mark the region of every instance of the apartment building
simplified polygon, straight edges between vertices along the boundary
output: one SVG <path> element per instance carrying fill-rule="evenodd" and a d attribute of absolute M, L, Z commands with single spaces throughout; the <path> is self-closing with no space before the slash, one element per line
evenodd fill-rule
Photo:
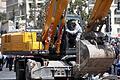
<path fill-rule="evenodd" d="M 24 0 L 7 0 L 6 3 L 6 8 L 7 6 L 6 10 L 7 14 L 7 19 L 11 19 L 15 17 L 16 16 L 21 16 L 22 15 L 21 12 L 22 10 L 25 10 L 25 9 L 26 8 L 21 6 L 24 6 L 23 1 Z M 25 13 L 25 11 L 24 11 L 24 15 Z M 20 8 L 22 7 L 22 9 Z"/>
<path fill-rule="evenodd" d="M 45 2 L 43 1 L 47 1 L 45 0 L 7 0 L 6 4 L 7 6 L 7 19 L 11 19 L 11 18 L 15 17 L 16 20 L 23 19 L 21 20 L 25 20 L 25 18 L 28 18 L 29 19 L 30 14 L 30 10 L 34 8 L 32 7 L 35 3 L 36 7 L 36 9 L 34 10 L 38 10 L 41 8 L 39 6 Z M 37 11 L 36 12 L 37 15 Z"/>
<path fill-rule="evenodd" d="M 111 9 L 111 22 L 112 30 L 112 34 L 113 36 L 117 36 L 120 37 L 120 0 L 113 0 L 113 3 Z"/>
<path fill-rule="evenodd" d="M 113 0 L 113 2 L 110 9 L 111 14 L 110 12 L 111 21 L 111 25 L 112 29 L 111 34 L 110 32 L 111 37 L 120 37 L 120 0 Z M 91 7 L 92 9 L 95 3 L 95 0 L 88 0 L 89 2 L 89 10 Z"/>
<path fill-rule="evenodd" d="M 38 18 L 39 11 L 41 10 L 41 5 L 42 5 L 48 0 L 7 0 L 6 2 L 7 10 L 6 8 L 7 14 L 7 19 L 9 20 L 13 20 L 14 21 L 16 28 L 20 29 L 21 28 L 25 29 L 29 27 L 28 25 L 30 24 L 32 24 L 30 25 L 35 27 L 37 25 L 37 21 L 36 21 Z M 31 19 L 31 14 L 32 16 L 32 22 Z M 17 26 L 16 25 L 19 25 L 19 27 Z"/>

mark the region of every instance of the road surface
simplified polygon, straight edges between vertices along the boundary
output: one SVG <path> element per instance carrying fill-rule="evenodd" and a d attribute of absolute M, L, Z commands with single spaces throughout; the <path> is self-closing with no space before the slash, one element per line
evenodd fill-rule
<path fill-rule="evenodd" d="M 14 71 L 13 70 L 11 71 L 10 72 L 8 68 L 4 68 L 6 67 L 4 66 L 2 71 L 0 71 L 0 80 L 16 80 L 16 75 Z"/>

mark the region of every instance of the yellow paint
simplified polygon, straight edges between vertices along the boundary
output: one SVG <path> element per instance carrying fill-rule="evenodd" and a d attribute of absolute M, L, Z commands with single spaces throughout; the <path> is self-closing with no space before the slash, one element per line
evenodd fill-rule
<path fill-rule="evenodd" d="M 37 50 L 42 50 L 43 48 L 42 42 L 40 42 L 36 41 L 36 32 L 18 32 L 14 33 L 4 34 L 2 37 L 2 49 L 1 47 L 2 51 L 29 51 L 34 50 L 32 51 Z"/>
<path fill-rule="evenodd" d="M 57 26 L 58 25 L 62 15 L 63 15 L 64 10 L 66 9 L 68 4 L 68 0 L 51 0 L 49 4 L 47 9 L 46 20 L 44 28 L 42 34 L 42 41 L 45 41 L 45 50 L 48 50 L 49 48 L 50 42 L 52 44 L 54 37 L 54 36 Z M 51 24 L 53 24 L 52 29 L 52 30 L 51 32 L 49 28 L 51 28 Z M 48 38 L 49 36 L 50 40 L 48 40 Z M 54 23 L 53 21 L 54 18 Z"/>

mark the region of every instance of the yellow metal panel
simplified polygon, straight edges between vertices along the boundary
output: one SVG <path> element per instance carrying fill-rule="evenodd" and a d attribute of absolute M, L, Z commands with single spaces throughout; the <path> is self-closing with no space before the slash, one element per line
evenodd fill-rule
<path fill-rule="evenodd" d="M 10 33 L 2 36 L 2 52 L 7 51 L 12 51 L 10 52 L 15 51 L 32 51 L 40 49 L 41 51 L 43 49 L 42 42 L 36 42 L 36 32 L 19 32 L 17 33 Z"/>
<path fill-rule="evenodd" d="M 43 49 L 42 42 L 28 42 L 26 43 L 8 43 L 2 44 L 2 51 L 25 51 L 38 50 L 42 50 Z"/>
<path fill-rule="evenodd" d="M 36 32 L 25 32 L 24 35 L 24 39 L 23 37 L 24 41 L 22 42 L 31 42 L 29 41 L 35 42 L 36 40 Z"/>
<path fill-rule="evenodd" d="M 10 42 L 10 35 L 6 35 L 2 36 L 2 43 L 6 43 Z"/>
<path fill-rule="evenodd" d="M 2 36 L 2 43 L 6 43 L 10 42 L 14 43 L 12 42 L 25 42 L 34 41 L 35 43 L 36 39 L 36 32 L 17 32 L 15 33 L 10 33 Z"/>
<path fill-rule="evenodd" d="M 29 42 L 29 49 L 32 50 L 43 50 L 43 47 L 42 42 Z"/>
<path fill-rule="evenodd" d="M 2 51 L 29 51 L 29 48 L 26 43 L 5 43 L 4 45 L 3 43 Z"/>
<path fill-rule="evenodd" d="M 11 45 L 8 43 L 3 43 L 5 44 L 2 43 L 1 51 L 2 50 L 3 51 L 7 51 L 11 50 Z"/>
<path fill-rule="evenodd" d="M 23 42 L 23 33 L 21 32 L 15 32 L 17 33 L 13 33 L 9 34 L 11 35 L 11 42 L 14 43 L 18 43 L 16 42 L 20 43 L 18 42 Z"/>
<path fill-rule="evenodd" d="M 29 48 L 27 44 L 25 43 L 11 43 L 11 50 L 9 51 L 29 51 Z"/>
<path fill-rule="evenodd" d="M 23 42 L 23 35 L 21 34 L 19 35 L 11 35 L 11 41 L 9 41 L 15 43 L 18 42 Z"/>

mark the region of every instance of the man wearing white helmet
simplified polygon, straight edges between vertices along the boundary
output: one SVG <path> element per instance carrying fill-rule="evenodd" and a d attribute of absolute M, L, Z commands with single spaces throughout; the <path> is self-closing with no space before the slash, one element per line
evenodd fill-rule
<path fill-rule="evenodd" d="M 78 22 L 73 20 L 72 22 L 71 20 L 71 24 L 67 27 L 69 27 L 73 28 L 71 30 L 68 28 L 65 30 L 72 35 L 76 35 L 75 38 L 76 36 L 75 40 L 78 41 L 80 40 L 81 32 L 82 34 L 82 29 L 80 25 L 79 26 Z"/>

